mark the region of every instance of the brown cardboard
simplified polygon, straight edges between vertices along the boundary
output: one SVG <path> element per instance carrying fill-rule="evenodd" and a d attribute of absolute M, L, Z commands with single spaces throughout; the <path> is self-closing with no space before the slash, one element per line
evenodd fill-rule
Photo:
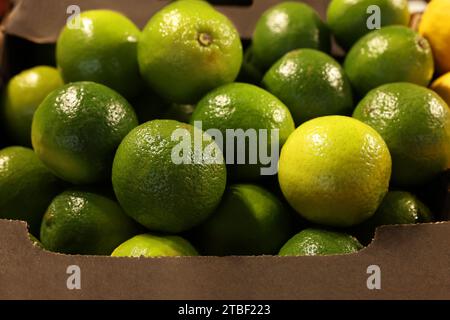
<path fill-rule="evenodd" d="M 237 257 L 124 258 L 90 256 L 71 256 L 47 252 L 33 246 L 27 238 L 25 222 L 0 220 L 0 299 L 275 299 L 450 299 L 450 222 L 416 225 L 386 226 L 378 229 L 375 241 L 368 247 L 355 254 L 317 257 Z M 69 265 L 78 265 L 81 271 L 81 290 L 67 290 L 66 282 L 69 276 L 66 272 Z M 370 265 L 379 265 L 381 274 L 381 289 L 368 290 L 367 285 L 368 275 L 367 270 Z"/>
<path fill-rule="evenodd" d="M 139 259 L 64 255 L 45 251 L 32 245 L 27 236 L 26 223 L 17 221 L 0 220 L 0 299 L 450 299 L 450 222 L 416 225 L 386 226 L 378 229 L 374 243 L 357 253 L 349 255 L 318 257 L 212 257 L 144 258 Z M 4 23 L 3 29 L 7 37 L 12 35 L 39 43 L 53 43 L 67 16 L 65 10 L 72 0 L 16 0 L 16 6 Z M 164 5 L 165 1 L 130 0 L 126 1 L 90 0 L 78 0 L 81 9 L 108 8 L 122 11 L 130 17 L 141 27 L 156 9 Z M 256 0 L 252 7 L 218 7 L 234 20 L 244 38 L 250 36 L 255 22 L 263 10 L 279 1 L 273 0 Z M 434 209 L 440 219 L 450 220 L 449 173 L 422 190 L 418 190 Z M 81 289 L 68 290 L 66 283 L 69 276 L 66 272 L 69 265 L 78 265 L 81 271 Z M 372 264 L 380 267 L 381 289 L 368 289 L 367 281 L 370 276 L 367 270 Z M 313 4 L 323 16 L 327 1 L 305 1 Z"/>
<path fill-rule="evenodd" d="M 166 0 L 153 1 L 133 0 L 121 1 L 99 0 L 77 0 L 76 2 L 69 0 L 18 0 L 16 6 L 4 23 L 6 33 L 30 40 L 37 43 L 51 43 L 56 41 L 59 32 L 64 25 L 69 15 L 65 12 L 68 6 L 74 4 L 78 5 L 82 11 L 90 9 L 110 9 L 122 12 L 135 22 L 141 29 L 153 14 L 170 1 Z M 246 38 L 250 38 L 257 20 L 263 11 L 277 3 L 282 2 L 279 0 L 254 0 L 252 6 L 217 6 L 217 8 L 231 19 L 238 29 L 242 37 Z M 308 3 L 315 7 L 322 17 L 325 17 L 326 8 L 329 0 L 305 0 L 301 2 Z"/>

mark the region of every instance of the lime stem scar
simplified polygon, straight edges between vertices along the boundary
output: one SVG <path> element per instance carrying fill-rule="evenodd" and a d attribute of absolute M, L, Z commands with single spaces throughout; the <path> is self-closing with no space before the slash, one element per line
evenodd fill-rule
<path fill-rule="evenodd" d="M 200 33 L 198 37 L 198 39 L 199 43 L 203 46 L 208 46 L 212 43 L 213 39 L 211 35 L 207 33 Z"/>

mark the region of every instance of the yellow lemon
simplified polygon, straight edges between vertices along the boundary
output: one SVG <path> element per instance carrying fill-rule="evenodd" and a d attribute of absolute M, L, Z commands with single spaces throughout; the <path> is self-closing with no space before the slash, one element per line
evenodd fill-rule
<path fill-rule="evenodd" d="M 431 89 L 435 91 L 449 106 L 450 104 L 450 72 L 449 72 L 436 79 L 431 85 Z"/>
<path fill-rule="evenodd" d="M 419 33 L 425 37 L 429 42 L 432 48 L 436 64 L 437 69 L 440 73 L 444 73 L 450 71 L 450 0 L 432 0 L 423 15 L 419 27 Z"/>

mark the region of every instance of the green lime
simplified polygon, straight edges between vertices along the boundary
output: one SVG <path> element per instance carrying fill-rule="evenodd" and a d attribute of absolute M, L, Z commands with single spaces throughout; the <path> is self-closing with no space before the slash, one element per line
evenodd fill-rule
<path fill-rule="evenodd" d="M 156 257 L 191 256 L 197 256 L 198 254 L 195 248 L 186 240 L 178 236 L 159 236 L 151 234 L 142 234 L 133 237 L 120 245 L 114 250 L 111 256 L 122 257 Z"/>
<path fill-rule="evenodd" d="M 52 67 L 44 66 L 38 66 L 23 71 L 10 79 L 6 87 L 3 97 L 3 104 L 4 124 L 9 135 L 14 142 L 26 146 L 31 146 L 31 129 L 32 119 L 35 111 L 39 105 L 50 92 L 57 88 L 62 86 L 63 82 L 57 69 Z"/>
<path fill-rule="evenodd" d="M 252 44 L 253 46 L 253 55 L 257 66 L 264 70 L 266 70 L 274 63 L 284 55 L 290 51 L 301 48 L 310 48 L 328 52 L 330 49 L 330 34 L 328 28 L 314 9 L 305 4 L 291 1 L 287 1 L 276 5 L 266 11 L 257 22 L 253 36 Z"/>
<path fill-rule="evenodd" d="M 228 187 L 220 205 L 212 216 L 196 230 L 194 236 L 199 243 L 199 247 L 204 254 L 221 256 L 230 255 L 250 255 L 275 254 L 291 234 L 291 216 L 280 200 L 265 189 L 257 185 L 245 184 L 236 184 Z"/>
<path fill-rule="evenodd" d="M 74 82 L 66 85 L 50 93 L 36 110 L 32 125 L 32 145 L 39 158 L 59 177 L 74 184 L 86 184 L 103 181 L 109 177 L 114 153 L 119 144 L 128 132 L 138 124 L 136 116 L 133 109 L 124 98 L 114 91 L 103 85 L 91 82 Z"/>
<path fill-rule="evenodd" d="M 281 249 L 279 253 L 280 256 L 309 256 L 326 255 L 347 254 L 356 252 L 363 248 L 356 238 L 344 233 L 311 228 L 310 229 L 306 229 L 297 234 L 288 241 Z"/>
<path fill-rule="evenodd" d="M 110 255 L 113 250 L 120 244 L 134 235 L 139 231 L 138 225 L 124 213 L 117 203 L 109 198 L 95 193 L 73 190 L 69 190 L 62 193 L 55 197 L 48 208 L 43 218 L 40 233 L 40 238 L 43 245 L 46 249 L 51 251 L 70 254 L 83 254 Z"/>
<path fill-rule="evenodd" d="M 384 225 L 403 224 L 413 224 L 418 223 L 431 222 L 433 218 L 429 209 L 419 200 L 409 192 L 397 191 L 390 191 L 385 196 L 381 204 L 373 216 L 359 225 L 354 227 L 351 231 L 361 242 L 366 244 L 370 242 L 374 236 L 375 230 L 378 226 Z"/>
<path fill-rule="evenodd" d="M 0 151 L 0 218 L 22 220 L 27 222 L 31 233 L 35 235 L 39 235 L 39 229 L 42 217 L 49 204 L 53 198 L 58 192 L 59 187 L 57 178 L 41 163 L 35 153 L 30 149 L 22 147 L 8 147 Z"/>
<path fill-rule="evenodd" d="M 138 45 L 138 58 L 140 70 L 143 77 L 152 88 L 166 100 L 179 103 L 196 103 L 202 96 L 215 87 L 232 82 L 236 79 L 242 62 L 242 47 L 238 32 L 228 18 L 214 9 L 211 5 L 204 1 L 194 0 L 181 0 L 169 4 L 151 18 L 143 30 L 141 39 Z"/>
<path fill-rule="evenodd" d="M 232 83 L 217 88 L 206 95 L 197 105 L 191 119 L 191 125 L 200 120 L 203 130 L 219 129 L 223 138 L 223 149 L 226 157 L 232 159 L 226 163 L 234 162 L 229 166 L 232 179 L 255 180 L 261 177 L 264 168 L 270 167 L 270 164 L 264 163 L 261 158 L 260 144 L 266 149 L 268 156 L 273 155 L 275 151 L 278 156 L 279 150 L 289 136 L 295 129 L 291 114 L 285 105 L 273 95 L 263 89 L 250 84 L 240 83 Z M 271 135 L 278 129 L 278 140 Z M 233 135 L 229 135 L 230 130 L 235 130 Z M 265 130 L 265 135 L 260 134 L 260 130 Z M 277 149 L 272 151 L 272 143 Z M 243 134 L 248 132 L 247 139 Z M 263 144 L 264 137 L 267 142 Z M 231 149 L 233 153 L 228 154 Z M 243 132 L 239 134 L 238 130 Z"/>
<path fill-rule="evenodd" d="M 226 170 L 222 154 L 213 140 L 209 136 L 203 135 L 204 140 L 197 147 L 195 141 L 202 138 L 203 132 L 193 126 L 172 120 L 154 120 L 143 124 L 131 131 L 120 144 L 113 162 L 112 180 L 115 193 L 120 203 L 126 212 L 137 221 L 151 230 L 175 233 L 186 230 L 200 223 L 210 215 L 219 203 L 226 185 Z"/>
<path fill-rule="evenodd" d="M 305 218 L 312 222 L 325 225 L 340 227 L 351 226 L 360 223 L 373 215 L 387 192 L 391 173 L 391 158 L 387 146 L 380 135 L 373 129 L 367 125 L 350 117 L 338 116 L 328 116 L 311 120 L 299 126 L 289 138 L 282 149 L 279 164 L 279 181 L 283 194 L 291 206 Z"/>
<path fill-rule="evenodd" d="M 327 11 L 327 22 L 337 41 L 343 48 L 348 49 L 359 39 L 366 34 L 373 30 L 369 28 L 370 24 L 375 22 L 374 19 L 378 18 L 377 14 L 379 13 L 380 24 L 377 28 L 392 25 L 402 25 L 407 26 L 409 22 L 410 17 L 407 0 L 332 0 Z"/>
<path fill-rule="evenodd" d="M 70 22 L 64 28 L 57 39 L 56 54 L 57 64 L 66 82 L 85 81 L 91 81 L 103 84 L 115 90 L 128 97 L 135 95 L 138 91 L 141 81 L 137 59 L 137 45 L 140 35 L 140 30 L 125 16 L 117 12 L 109 10 L 89 10 L 81 13 L 78 17 L 74 19 L 73 23 L 79 22 L 79 26 L 71 26 Z"/>
<path fill-rule="evenodd" d="M 295 122 L 298 125 L 308 120 L 318 117 L 328 115 L 350 115 L 353 109 L 353 100 L 350 82 L 339 64 L 331 57 L 326 54 L 316 50 L 308 49 L 301 49 L 290 52 L 274 64 L 264 76 L 262 83 L 265 88 L 284 102 L 291 112 Z"/>
<path fill-rule="evenodd" d="M 386 142 L 393 159 L 392 182 L 397 185 L 406 186 L 414 186 L 422 184 L 430 180 L 439 173 L 450 167 L 450 110 L 444 101 L 434 92 L 424 87 L 408 83 L 392 83 L 377 88 L 369 92 L 360 102 L 354 112 L 353 117 L 362 121 L 377 130 Z"/>
<path fill-rule="evenodd" d="M 356 42 L 349 52 L 344 63 L 344 68 L 357 94 L 362 97 L 370 90 L 387 83 L 398 82 L 409 82 L 424 86 L 427 86 L 431 79 L 434 71 L 434 65 L 432 53 L 430 46 L 427 40 L 409 28 L 402 26 L 389 26 L 369 33 Z"/>

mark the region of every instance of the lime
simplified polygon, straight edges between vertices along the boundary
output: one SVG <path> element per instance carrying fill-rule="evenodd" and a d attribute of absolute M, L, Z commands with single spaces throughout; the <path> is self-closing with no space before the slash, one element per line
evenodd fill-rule
<path fill-rule="evenodd" d="M 85 81 L 91 81 L 103 84 L 115 90 L 128 97 L 135 95 L 138 91 L 141 80 L 137 60 L 137 45 L 140 35 L 139 29 L 125 16 L 117 12 L 109 10 L 90 10 L 82 12 L 79 16 L 79 27 L 69 27 L 69 24 L 64 27 L 57 40 L 56 53 L 57 64 L 66 82 Z"/>
<path fill-rule="evenodd" d="M 306 229 L 297 234 L 288 241 L 281 249 L 279 253 L 280 256 L 309 256 L 326 255 L 347 254 L 356 252 L 363 248 L 356 238 L 353 237 L 344 233 L 337 232 L 319 229 L 309 228 L 311 229 Z"/>
<path fill-rule="evenodd" d="M 133 237 L 120 245 L 114 250 L 111 256 L 122 257 L 159 257 L 163 256 L 167 257 L 178 256 L 197 256 L 198 254 L 195 248 L 186 240 L 178 236 L 159 236 L 151 234 L 142 234 Z"/>
<path fill-rule="evenodd" d="M 221 256 L 228 255 L 250 255 L 275 254 L 291 234 L 291 216 L 278 198 L 260 186 L 249 184 L 235 184 L 229 186 L 220 205 L 214 214 L 196 230 L 194 236 L 199 242 L 198 246 L 204 254 Z"/>
<path fill-rule="evenodd" d="M 141 39 L 138 45 L 138 58 L 140 70 L 143 77 L 152 88 L 166 100 L 179 103 L 196 103 L 205 93 L 218 86 L 234 81 L 241 67 L 243 52 L 238 32 L 228 18 L 214 9 L 211 5 L 204 1 L 194 0 L 181 0 L 169 4 L 151 18 L 143 30 Z"/>
<path fill-rule="evenodd" d="M 32 126 L 32 144 L 38 156 L 58 177 L 75 184 L 86 184 L 102 181 L 110 175 L 111 166 L 115 150 L 128 132 L 138 124 L 134 111 L 125 99 L 117 93 L 103 85 L 91 82 L 78 82 L 68 84 L 50 93 L 36 110 Z"/>
<path fill-rule="evenodd" d="M 316 49 L 328 52 L 330 49 L 330 34 L 328 28 L 321 20 L 317 12 L 312 8 L 305 4 L 291 1 L 287 1 L 276 5 L 266 11 L 257 22 L 253 36 L 253 55 L 257 66 L 264 70 L 266 70 L 274 63 L 284 55 L 290 51 L 300 48 L 309 48 Z"/>
<path fill-rule="evenodd" d="M 402 26 L 389 26 L 369 33 L 356 42 L 349 52 L 344 63 L 344 68 L 357 94 L 363 96 L 370 90 L 387 83 L 398 82 L 409 82 L 424 86 L 427 86 L 433 76 L 434 66 L 432 52 L 430 47 L 428 41 L 409 28 Z"/>
<path fill-rule="evenodd" d="M 143 124 L 131 131 L 120 144 L 113 162 L 112 180 L 115 193 L 120 203 L 126 212 L 137 221 L 151 230 L 176 233 L 186 230 L 200 223 L 208 217 L 219 203 L 225 188 L 226 180 L 226 170 L 222 154 L 216 144 L 207 135 L 199 147 L 205 148 L 201 157 L 195 145 L 197 139 L 202 139 L 203 132 L 190 125 L 171 120 L 154 120 Z M 207 148 L 213 148 L 215 152 L 207 153 Z M 177 161 L 178 156 L 183 157 L 186 161 Z M 175 139 L 178 135 L 183 138 Z"/>
<path fill-rule="evenodd" d="M 109 198 L 95 193 L 74 190 L 70 190 L 62 193 L 55 197 L 48 208 L 43 218 L 40 233 L 40 238 L 43 245 L 47 250 L 63 253 L 74 254 L 83 254 L 110 255 L 114 248 L 131 237 L 139 231 L 137 224 L 125 214 L 117 203 Z"/>
<path fill-rule="evenodd" d="M 306 121 L 319 116 L 340 114 L 341 115 L 350 115 L 353 109 L 353 98 L 350 83 L 341 66 L 331 57 L 326 54 L 316 50 L 308 49 L 299 49 L 291 52 L 287 54 L 274 64 L 264 76 L 262 83 L 265 88 L 284 102 L 291 112 L 295 122 L 298 125 Z"/>
<path fill-rule="evenodd" d="M 392 174 L 392 183 L 403 186 L 413 186 L 422 184 L 430 180 L 439 173 L 450 167 L 450 110 L 444 101 L 434 92 L 424 87 L 408 83 L 392 83 L 377 88 L 369 92 L 360 102 L 354 112 L 353 117 L 362 121 L 377 130 L 386 142 L 392 156 L 393 165 Z"/>
<path fill-rule="evenodd" d="M 410 17 L 408 9 L 408 0 L 332 0 L 327 11 L 327 21 L 330 28 L 338 42 L 343 48 L 348 49 L 360 38 L 371 31 L 368 27 L 368 23 L 372 15 L 376 14 L 377 11 L 368 10 L 374 6 L 378 7 L 380 15 L 380 26 L 397 25 L 402 25 L 407 26 L 409 22 Z"/>
<path fill-rule="evenodd" d="M 18 147 L 8 147 L 0 151 L 0 218 L 5 219 L 13 219 L 27 221 L 31 234 L 38 235 L 42 217 L 47 207 L 53 198 L 58 192 L 59 187 L 57 179 L 39 160 L 35 153 L 30 148 Z"/>
<path fill-rule="evenodd" d="M 328 116 L 311 120 L 299 126 L 289 138 L 282 149 L 279 164 L 279 182 L 283 193 L 290 205 L 301 215 L 312 222 L 332 226 L 343 227 L 358 224 L 373 215 L 388 190 L 389 181 L 391 172 L 391 159 L 387 146 L 379 134 L 369 126 L 353 118 L 341 116 Z"/>
<path fill-rule="evenodd" d="M 14 142 L 26 146 L 31 146 L 31 129 L 32 119 L 35 111 L 39 105 L 50 92 L 64 84 L 57 69 L 46 66 L 38 66 L 23 71 L 9 80 L 3 96 L 3 110 L 5 125 L 9 135 Z"/>
<path fill-rule="evenodd" d="M 273 95 L 263 89 L 250 84 L 240 83 L 232 83 L 220 87 L 207 94 L 197 105 L 191 119 L 191 125 L 200 120 L 203 130 L 218 129 L 222 133 L 224 149 L 228 164 L 233 163 L 229 166 L 231 177 L 235 180 L 254 180 L 260 178 L 263 173 L 262 168 L 271 166 L 262 162 L 260 148 L 267 148 L 267 154 L 273 156 L 274 151 L 278 155 L 279 149 L 294 130 L 294 123 L 287 107 Z M 274 130 L 278 130 L 278 141 L 271 141 L 277 137 L 271 137 Z M 279 144 L 276 150 L 271 150 L 274 142 Z M 264 136 L 260 134 L 261 129 L 266 131 Z M 233 135 L 227 134 L 233 129 L 235 130 Z M 237 130 L 241 130 L 243 135 L 239 135 Z M 267 143 L 263 144 L 264 137 Z M 249 133 L 245 138 L 244 133 Z M 230 156 L 229 151 L 233 151 Z"/>
<path fill-rule="evenodd" d="M 354 228 L 351 232 L 363 243 L 368 243 L 372 240 L 376 228 L 382 225 L 405 224 L 411 224 L 428 222 L 432 222 L 432 215 L 429 209 L 419 200 L 409 192 L 397 191 L 390 191 L 385 196 L 381 204 L 373 216 Z"/>

